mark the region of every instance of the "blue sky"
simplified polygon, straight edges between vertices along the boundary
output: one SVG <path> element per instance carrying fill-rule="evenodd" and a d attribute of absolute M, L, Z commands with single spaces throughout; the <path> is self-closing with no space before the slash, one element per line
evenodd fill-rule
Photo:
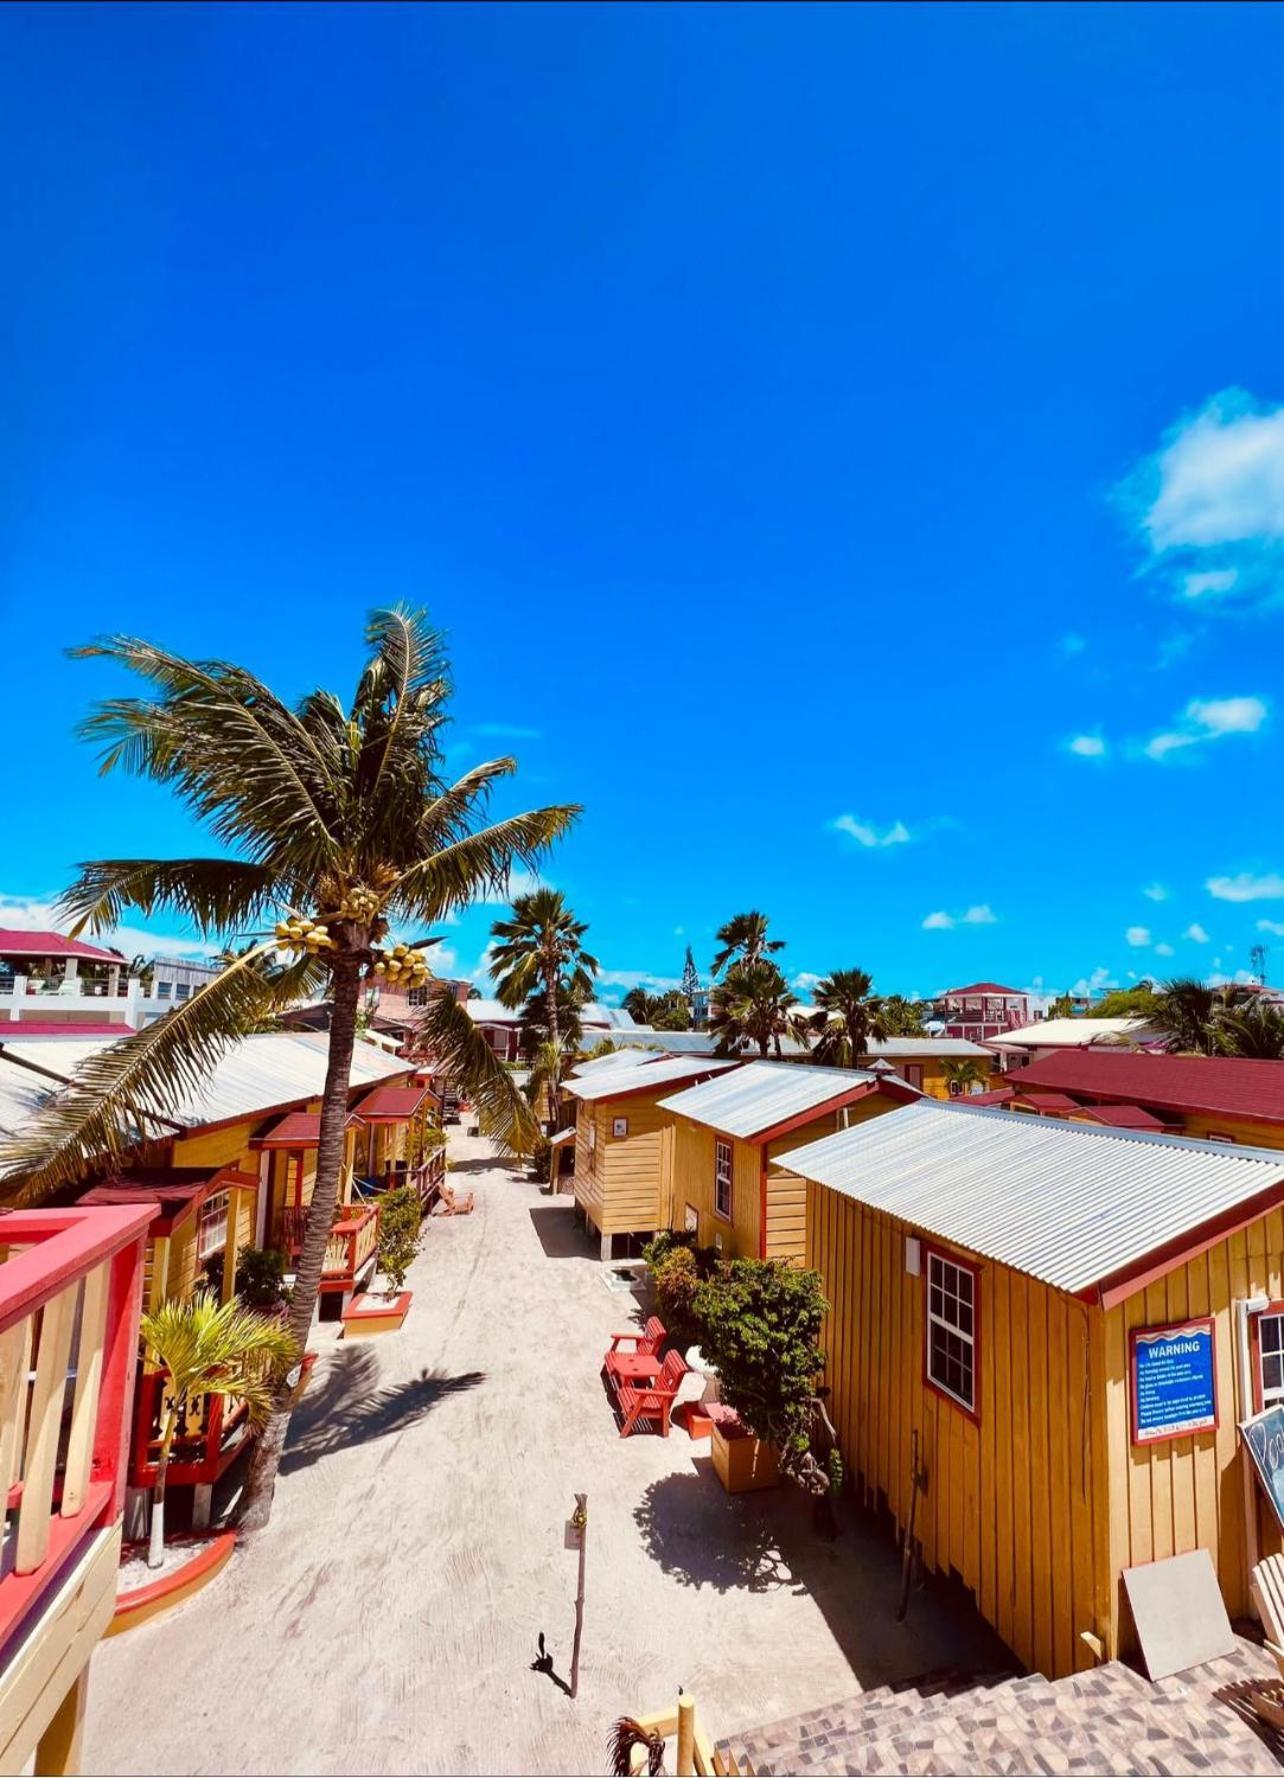
<path fill-rule="evenodd" d="M 455 759 L 516 751 L 523 800 L 582 800 L 583 824 L 548 870 L 589 923 L 611 987 L 677 975 L 688 939 L 704 967 L 717 923 L 746 905 L 769 911 L 798 979 L 860 963 L 885 991 L 927 992 L 980 976 L 1053 987 L 1176 972 L 1235 974 L 1264 939 L 1284 980 L 1284 841 L 1279 827 L 1284 613 L 1284 265 L 1278 247 L 1284 24 L 1276 8 L 1222 7 L 92 8 L 12 6 L 0 13 L 0 310 L 7 347 L 0 457 L 0 600 L 8 690 L 1 921 L 34 921 L 80 857 L 198 850 L 186 820 L 159 791 L 96 774 L 71 725 L 115 680 L 60 651 L 104 628 L 137 632 L 188 652 L 244 658 L 285 693 L 352 681 L 365 609 L 395 599 L 423 602 L 450 636 L 458 685 Z M 476 910 L 446 935 L 459 971 L 480 969 L 491 910 Z"/>

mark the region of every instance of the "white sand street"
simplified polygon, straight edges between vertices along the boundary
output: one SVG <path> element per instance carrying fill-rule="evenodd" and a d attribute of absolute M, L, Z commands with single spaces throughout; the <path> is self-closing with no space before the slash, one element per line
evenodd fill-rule
<path fill-rule="evenodd" d="M 477 1191 L 473 1216 L 432 1220 L 409 1282 L 416 1299 L 403 1331 L 349 1346 L 319 1328 L 320 1364 L 294 1423 L 270 1529 L 193 1602 L 100 1648 L 91 1678 L 86 1770 L 105 1773 L 602 1772 L 613 1718 L 669 1706 L 681 1685 L 695 1695 L 702 1722 L 714 1736 L 951 1663 L 982 1668 L 996 1656 L 983 1626 L 918 1593 L 905 1627 L 892 1622 L 898 1572 L 893 1550 L 853 1525 L 835 1545 L 815 1536 L 806 1506 L 792 1490 L 731 1500 L 719 1488 L 706 1451 L 680 1431 L 619 1440 L 599 1372 L 608 1334 L 636 1322 L 637 1298 L 607 1290 L 593 1244 L 575 1229 L 570 1194 L 552 1199 L 496 1161 L 486 1143 L 452 1137 L 457 1183 Z M 562 1541 L 575 1490 L 589 1493 L 587 1602 L 579 1699 L 572 1702 L 549 1676 L 531 1669 L 542 1630 L 563 1679 L 569 1671 L 576 1559 Z"/>

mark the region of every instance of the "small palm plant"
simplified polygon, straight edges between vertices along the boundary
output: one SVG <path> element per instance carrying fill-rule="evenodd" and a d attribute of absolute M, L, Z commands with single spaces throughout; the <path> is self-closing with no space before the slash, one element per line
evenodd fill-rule
<path fill-rule="evenodd" d="M 969 1094 L 973 1086 L 984 1086 L 987 1078 L 980 1064 L 974 1057 L 945 1059 L 942 1064 L 943 1074 L 952 1097 Z"/>
<path fill-rule="evenodd" d="M 164 1389 L 160 1449 L 154 1490 L 147 1561 L 149 1567 L 160 1567 L 163 1557 L 166 1480 L 175 1438 L 192 1398 L 204 1394 L 244 1401 L 251 1427 L 262 1427 L 272 1410 L 275 1389 L 297 1357 L 298 1345 L 282 1320 L 259 1315 L 234 1299 L 221 1306 L 202 1293 L 189 1301 L 171 1299 L 141 1317 L 140 1330 L 147 1353 L 169 1374 Z"/>

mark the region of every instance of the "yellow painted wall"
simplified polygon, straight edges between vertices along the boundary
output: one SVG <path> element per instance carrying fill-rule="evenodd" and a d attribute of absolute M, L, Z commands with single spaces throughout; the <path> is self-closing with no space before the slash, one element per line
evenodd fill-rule
<path fill-rule="evenodd" d="M 1207 1114 L 1191 1114 L 1180 1121 L 1183 1134 L 1205 1139 L 1214 1136 L 1232 1136 L 1237 1144 L 1274 1149 L 1284 1148 L 1284 1125 L 1255 1123 Z"/>
<path fill-rule="evenodd" d="M 673 1115 L 659 1110 L 658 1101 L 672 1089 L 666 1084 L 650 1093 L 580 1104 L 577 1115 L 574 1187 L 576 1199 L 600 1234 L 649 1233 L 668 1224 L 668 1191 Z M 627 1134 L 616 1137 L 613 1127 L 617 1118 L 627 1119 Z M 596 1147 L 589 1140 L 590 1128 L 596 1129 Z"/>
<path fill-rule="evenodd" d="M 1236 1425 L 1253 1406 L 1239 1401 L 1233 1299 L 1257 1295 L 1284 1299 L 1284 1213 L 1273 1212 L 1107 1312 L 1003 1267 L 961 1252 L 979 1271 L 979 1392 L 977 1421 L 923 1382 L 925 1280 L 905 1271 L 906 1225 L 815 1184 L 808 1186 L 807 1263 L 819 1269 L 831 1307 L 823 1338 L 832 1410 L 848 1464 L 867 1504 L 887 1507 L 902 1527 L 908 1510 L 912 1433 L 917 1428 L 928 1479 L 915 1523 L 927 1567 L 960 1575 L 984 1614 L 1027 1666 L 1054 1676 L 1092 1663 L 1079 1632 L 1094 1631 L 1112 1654 L 1127 1650 L 1132 1633 L 1120 1582 L 1123 1569 L 1204 1546 L 1210 1550 L 1231 1618 L 1249 1613 L 1245 1494 Z M 1148 1446 L 1132 1446 L 1128 1331 L 1207 1314 L 1215 1318 L 1220 1428 Z M 1261 1555 L 1282 1547 L 1274 1517 L 1255 1486 L 1251 1495 Z"/>

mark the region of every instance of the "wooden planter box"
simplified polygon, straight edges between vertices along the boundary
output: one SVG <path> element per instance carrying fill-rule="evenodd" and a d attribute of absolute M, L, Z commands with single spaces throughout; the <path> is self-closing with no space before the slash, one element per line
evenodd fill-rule
<path fill-rule="evenodd" d="M 342 1313 L 345 1340 L 369 1338 L 381 1334 L 398 1331 L 404 1323 L 412 1302 L 413 1292 L 406 1290 L 391 1300 L 363 1293 L 356 1295 Z"/>
<path fill-rule="evenodd" d="M 725 1490 L 732 1494 L 769 1488 L 778 1484 L 779 1472 L 775 1447 L 757 1440 L 735 1415 L 724 1409 L 712 1419 L 711 1452 L 714 1468 Z"/>

